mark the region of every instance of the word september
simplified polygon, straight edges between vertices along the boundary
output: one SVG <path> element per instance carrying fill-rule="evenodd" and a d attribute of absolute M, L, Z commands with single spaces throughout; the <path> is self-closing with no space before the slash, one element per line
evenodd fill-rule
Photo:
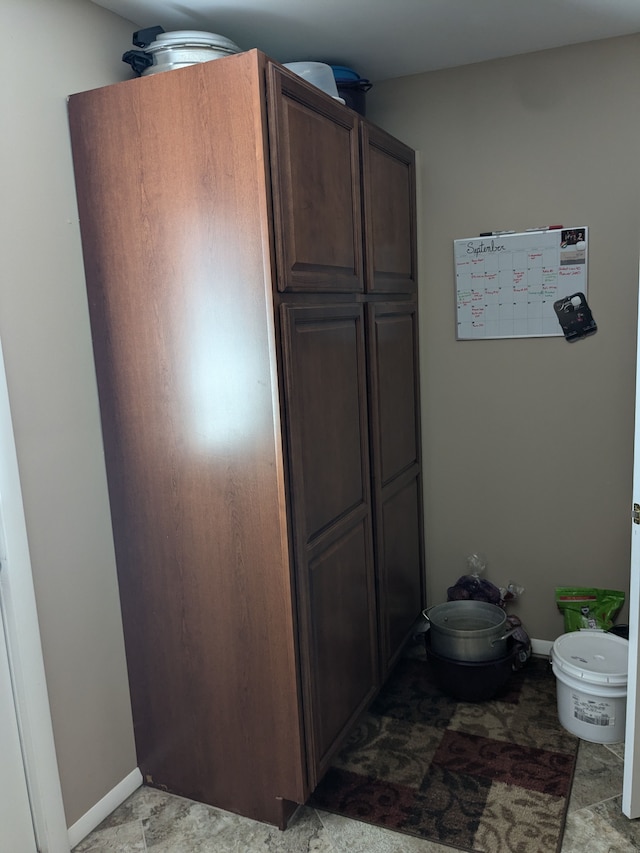
<path fill-rule="evenodd" d="M 466 253 L 478 256 L 476 255 L 487 253 L 500 252 L 505 251 L 505 244 L 498 244 L 492 239 L 487 245 L 483 239 L 478 245 L 475 241 L 467 243 Z"/>

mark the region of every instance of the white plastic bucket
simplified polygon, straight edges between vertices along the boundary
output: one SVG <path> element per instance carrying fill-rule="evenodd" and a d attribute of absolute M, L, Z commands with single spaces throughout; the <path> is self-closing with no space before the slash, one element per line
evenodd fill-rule
<path fill-rule="evenodd" d="M 557 701 L 559 721 L 564 728 L 584 740 L 596 743 L 612 743 L 624 740 L 625 729 L 628 662 L 628 641 L 615 635 L 596 631 L 578 631 L 562 635 L 554 642 L 551 654 L 552 668 L 557 680 Z"/>

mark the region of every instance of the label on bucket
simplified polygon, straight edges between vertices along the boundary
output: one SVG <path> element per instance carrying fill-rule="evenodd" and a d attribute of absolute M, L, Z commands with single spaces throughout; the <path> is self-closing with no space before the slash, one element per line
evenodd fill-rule
<path fill-rule="evenodd" d="M 574 693 L 572 694 L 573 704 L 573 714 L 574 718 L 581 722 L 592 725 L 599 726 L 615 726 L 616 721 L 614 713 L 615 709 L 613 705 L 605 701 L 587 700 Z"/>

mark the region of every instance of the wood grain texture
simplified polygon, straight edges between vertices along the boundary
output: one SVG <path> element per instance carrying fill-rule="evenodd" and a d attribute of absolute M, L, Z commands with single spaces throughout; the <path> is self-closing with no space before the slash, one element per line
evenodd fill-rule
<path fill-rule="evenodd" d="M 402 647 L 410 619 L 421 609 L 423 562 L 417 340 L 415 233 L 413 152 L 255 50 L 243 54 L 71 96 L 69 110 L 84 256 L 139 765 L 148 784 L 284 827 L 295 803 L 304 803 L 359 714 L 367 707 Z"/>
<path fill-rule="evenodd" d="M 368 306 L 368 340 L 374 510 L 375 516 L 375 547 L 379 595 L 378 601 L 383 679 L 394 663 L 424 603 L 424 575 L 422 481 L 417 303 L 413 300 L 392 302 L 375 302 Z"/>
<path fill-rule="evenodd" d="M 364 211 L 367 269 L 367 291 L 373 293 L 413 293 L 417 290 L 415 200 L 415 153 L 405 145 L 379 128 L 363 122 L 362 137 Z"/>
<path fill-rule="evenodd" d="M 262 123 L 264 95 L 260 60 L 256 52 L 164 74 L 156 75 L 70 98 L 70 116 L 88 287 L 139 762 L 148 783 L 263 820 L 280 821 L 277 797 L 303 802 L 307 794 L 298 691 L 290 569 L 273 334 L 270 271 L 265 261 L 270 251 Z"/>
<path fill-rule="evenodd" d="M 308 84 L 272 64 L 269 68 L 270 82 L 270 130 L 277 261 L 279 290 L 295 292 L 355 292 L 364 290 L 360 179 L 359 124 L 357 115 Z"/>
<path fill-rule="evenodd" d="M 288 413 L 288 449 L 291 490 L 296 499 L 292 512 L 294 545 L 296 554 L 302 655 L 306 706 L 312 723 L 309 731 L 310 771 L 313 785 L 319 780 L 341 738 L 378 688 L 377 635 L 371 513 L 364 317 L 362 305 L 282 305 L 284 364 Z"/>

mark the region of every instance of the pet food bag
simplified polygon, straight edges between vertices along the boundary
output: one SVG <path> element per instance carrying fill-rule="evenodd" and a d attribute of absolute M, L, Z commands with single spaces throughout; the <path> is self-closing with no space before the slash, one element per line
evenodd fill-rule
<path fill-rule="evenodd" d="M 555 591 L 555 595 L 557 607 L 564 615 L 565 633 L 581 630 L 598 630 L 605 631 L 610 629 L 625 600 L 625 593 L 621 591 L 605 589 L 572 587 L 558 587 Z"/>

